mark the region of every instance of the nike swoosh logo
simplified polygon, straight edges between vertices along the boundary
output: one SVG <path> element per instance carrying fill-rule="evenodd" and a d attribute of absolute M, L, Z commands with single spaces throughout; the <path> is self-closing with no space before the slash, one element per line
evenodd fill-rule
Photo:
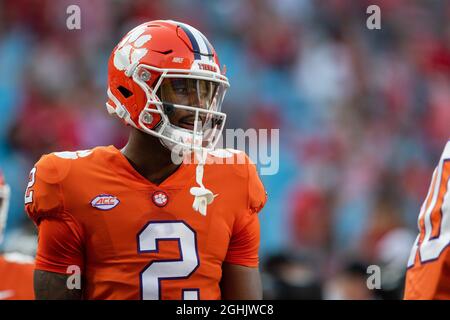
<path fill-rule="evenodd" d="M 14 291 L 12 290 L 7 290 L 3 291 L 0 291 L 0 300 L 4 300 L 10 298 L 14 296 Z"/>

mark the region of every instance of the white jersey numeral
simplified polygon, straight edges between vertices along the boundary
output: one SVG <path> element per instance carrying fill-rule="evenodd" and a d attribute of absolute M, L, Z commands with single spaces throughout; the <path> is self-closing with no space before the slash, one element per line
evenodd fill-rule
<path fill-rule="evenodd" d="M 183 221 L 150 221 L 138 235 L 138 249 L 140 254 L 151 253 L 159 253 L 159 241 L 177 240 L 180 254 L 180 258 L 175 260 L 156 260 L 151 262 L 140 274 L 141 290 L 141 298 L 145 300 L 156 300 L 161 299 L 162 280 L 168 280 L 185 279 L 191 276 L 199 266 L 199 259 L 198 255 L 196 234 L 194 230 Z M 195 300 L 199 299 L 199 289 L 195 288 L 181 289 L 180 296 L 185 300 Z"/>
<path fill-rule="evenodd" d="M 449 194 L 450 170 L 450 141 L 448 141 L 440 160 L 439 164 L 433 174 L 432 181 L 426 198 L 421 208 L 418 220 L 419 233 L 413 246 L 408 262 L 408 268 L 413 266 L 418 252 L 422 263 L 438 259 L 442 252 L 450 243 L 450 198 Z"/>
<path fill-rule="evenodd" d="M 33 202 L 33 195 L 34 191 L 32 190 L 31 189 L 35 183 L 36 166 L 30 172 L 29 177 L 29 181 L 26 188 L 24 200 L 25 204 L 28 204 Z"/>

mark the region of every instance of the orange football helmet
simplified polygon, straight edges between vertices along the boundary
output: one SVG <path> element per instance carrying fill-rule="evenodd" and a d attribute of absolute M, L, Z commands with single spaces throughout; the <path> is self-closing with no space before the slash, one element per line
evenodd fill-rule
<path fill-rule="evenodd" d="M 1 171 L 0 169 L 0 244 L 2 243 L 3 239 L 3 234 L 6 226 L 7 216 L 9 206 L 10 194 L 10 188 L 7 184 Z"/>
<path fill-rule="evenodd" d="M 175 154 L 184 155 L 186 151 L 194 151 L 199 161 L 196 172 L 197 187 L 193 187 L 190 191 L 194 198 L 193 208 L 205 216 L 207 205 L 213 202 L 214 196 L 211 190 L 205 188 L 202 182 L 204 172 L 203 167 L 208 149 L 212 151 L 219 140 L 225 124 L 226 114 L 221 111 L 221 106 L 229 84 L 227 77 L 221 71 L 217 55 L 211 44 L 201 32 L 189 25 L 171 20 L 158 20 L 144 23 L 130 31 L 113 50 L 109 60 L 108 71 L 108 101 L 106 105 L 108 112 L 116 115 L 127 124 L 147 133 L 159 138 L 162 144 Z M 170 120 L 181 113 L 185 115 L 181 119 L 186 119 L 184 125 L 180 118 L 178 122 Z"/>
<path fill-rule="evenodd" d="M 225 123 L 227 114 L 220 112 L 224 96 L 229 85 L 227 77 L 221 72 L 217 55 L 211 44 L 201 32 L 189 25 L 171 20 L 158 20 L 144 23 L 131 30 L 114 49 L 109 59 L 108 72 L 108 101 L 106 105 L 108 112 L 116 115 L 126 123 L 142 131 L 157 137 L 170 151 L 177 145 L 190 150 L 213 149 L 219 139 Z M 179 108 L 190 113 L 193 119 L 191 127 L 180 127 L 171 122 L 170 115 Z M 198 96 L 196 103 L 179 97 L 188 89 Z"/>

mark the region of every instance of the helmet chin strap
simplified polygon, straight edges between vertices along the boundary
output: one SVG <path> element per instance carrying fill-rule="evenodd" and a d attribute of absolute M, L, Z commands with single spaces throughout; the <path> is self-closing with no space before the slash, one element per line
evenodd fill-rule
<path fill-rule="evenodd" d="M 208 152 L 206 148 L 195 148 L 193 152 L 197 162 L 196 173 L 196 182 L 198 186 L 192 187 L 189 192 L 194 196 L 194 201 L 192 206 L 194 210 L 198 212 L 204 216 L 206 216 L 207 212 L 207 206 L 212 203 L 214 199 L 217 195 L 214 195 L 212 191 L 206 188 L 203 183 L 204 169 L 204 164 L 205 164 Z M 175 143 L 169 143 L 162 138 L 160 138 L 161 143 L 170 150 L 174 152 Z M 202 139 L 201 135 L 195 134 L 193 139 L 196 146 L 202 146 Z"/>
<path fill-rule="evenodd" d="M 196 168 L 196 181 L 198 185 L 197 187 L 192 187 L 189 192 L 194 196 L 193 209 L 199 212 L 205 217 L 207 213 L 207 206 L 212 203 L 216 195 L 213 194 L 212 191 L 204 187 L 203 183 L 204 165 L 206 160 L 207 154 L 207 150 L 203 149 L 194 151 L 195 157 L 197 158 L 198 164 Z"/>

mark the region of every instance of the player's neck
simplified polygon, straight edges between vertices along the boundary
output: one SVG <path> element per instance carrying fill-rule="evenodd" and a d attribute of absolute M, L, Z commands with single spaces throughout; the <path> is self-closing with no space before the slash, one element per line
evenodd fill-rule
<path fill-rule="evenodd" d="M 153 183 L 158 184 L 162 183 L 166 179 L 173 173 L 174 173 L 179 166 L 173 163 L 171 159 L 171 152 L 161 144 L 158 138 L 155 137 L 142 132 L 136 129 L 132 129 L 127 144 L 121 151 L 133 167 L 138 172 L 144 177 Z"/>

